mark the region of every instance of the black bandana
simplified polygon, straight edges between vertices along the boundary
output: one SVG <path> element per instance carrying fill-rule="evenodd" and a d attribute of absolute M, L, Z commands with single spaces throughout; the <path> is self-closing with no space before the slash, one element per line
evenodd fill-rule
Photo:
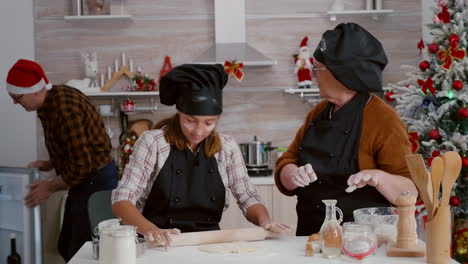
<path fill-rule="evenodd" d="M 374 36 L 357 24 L 351 23 L 341 23 L 332 30 L 328 30 L 323 34 L 322 39 L 314 52 L 314 56 L 316 60 L 324 64 L 337 80 L 349 89 L 356 91 L 368 92 L 375 91 L 382 91 L 382 72 L 388 61 L 384 50 L 381 43 Z"/>
<path fill-rule="evenodd" d="M 174 68 L 160 79 L 160 100 L 162 104 L 170 106 L 176 104 L 176 108 L 181 112 L 188 115 L 218 115 L 222 113 L 222 90 L 227 82 L 228 78 L 223 66 L 220 64 L 209 65 L 185 64 Z"/>

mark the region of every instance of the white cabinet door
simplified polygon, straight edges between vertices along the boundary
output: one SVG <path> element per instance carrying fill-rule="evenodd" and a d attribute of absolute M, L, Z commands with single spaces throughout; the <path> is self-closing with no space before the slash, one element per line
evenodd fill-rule
<path fill-rule="evenodd" d="M 297 217 L 296 208 L 297 200 L 296 196 L 287 196 L 279 192 L 275 185 L 272 185 L 273 202 L 272 217 L 273 221 L 277 223 L 282 223 L 294 225 L 297 225 Z"/>
<path fill-rule="evenodd" d="M 230 193 L 230 206 L 223 214 L 220 224 L 221 229 L 228 229 L 249 227 L 255 226 L 247 220 L 239 208 L 236 199 Z M 259 194 L 265 202 L 265 205 L 271 216 L 272 208 L 272 185 L 257 185 L 256 188 Z"/>

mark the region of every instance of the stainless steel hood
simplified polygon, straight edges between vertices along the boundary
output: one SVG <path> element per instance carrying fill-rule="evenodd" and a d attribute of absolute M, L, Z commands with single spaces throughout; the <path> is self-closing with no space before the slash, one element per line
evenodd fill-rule
<path fill-rule="evenodd" d="M 245 19 L 245 0 L 214 0 L 215 12 L 215 44 L 194 60 L 194 63 L 208 64 L 217 63 L 223 64 L 226 60 L 235 60 L 243 62 L 245 66 L 270 66 L 276 64 L 276 61 L 266 56 L 251 46 L 246 42 Z"/>

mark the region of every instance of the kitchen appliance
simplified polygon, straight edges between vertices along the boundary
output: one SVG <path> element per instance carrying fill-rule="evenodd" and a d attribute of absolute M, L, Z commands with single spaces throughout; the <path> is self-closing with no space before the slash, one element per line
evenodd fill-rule
<path fill-rule="evenodd" d="M 23 264 L 42 264 L 41 224 L 40 207 L 29 208 L 24 205 L 24 197 L 28 194 L 30 190 L 27 186 L 30 184 L 39 180 L 39 170 L 35 168 L 0 167 L 0 259 L 2 261 L 6 260 L 10 252 L 9 237 L 12 232 L 16 235 L 16 241 L 17 251 L 21 258 Z"/>
<path fill-rule="evenodd" d="M 249 176 L 255 177 L 256 176 L 268 176 L 272 174 L 272 152 L 273 148 L 270 141 L 258 141 L 255 135 L 253 141 L 248 143 L 241 143 L 240 146 L 244 161 L 247 167 Z"/>

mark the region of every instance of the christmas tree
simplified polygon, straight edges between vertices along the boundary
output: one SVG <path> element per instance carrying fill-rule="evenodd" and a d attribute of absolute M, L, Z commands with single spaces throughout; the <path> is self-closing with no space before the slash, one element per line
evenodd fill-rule
<path fill-rule="evenodd" d="M 420 50 L 420 55 L 424 51 L 425 57 L 418 67 L 402 66 L 409 78 L 396 84 L 389 84 L 392 90 L 387 92 L 385 97 L 390 101 L 396 100 L 396 109 L 407 126 L 410 139 L 413 145 L 413 152 L 419 152 L 425 159 L 429 167 L 433 158 L 441 155 L 447 151 L 457 151 L 462 158 L 462 170 L 452 190 L 450 201 L 455 218 L 468 224 L 468 103 L 468 60 L 467 56 L 468 6 L 468 1 L 456 0 L 438 1 L 437 6 L 433 8 L 434 14 L 433 23 L 427 25 L 434 40 L 425 43 L 422 39 L 417 45 Z M 465 246 L 460 247 L 461 253 L 459 251 L 456 240 L 457 236 L 454 232 L 454 242 L 457 246 L 454 250 L 454 257 L 462 261 L 466 261 L 466 239 L 468 231 L 464 231 L 461 237 Z"/>

